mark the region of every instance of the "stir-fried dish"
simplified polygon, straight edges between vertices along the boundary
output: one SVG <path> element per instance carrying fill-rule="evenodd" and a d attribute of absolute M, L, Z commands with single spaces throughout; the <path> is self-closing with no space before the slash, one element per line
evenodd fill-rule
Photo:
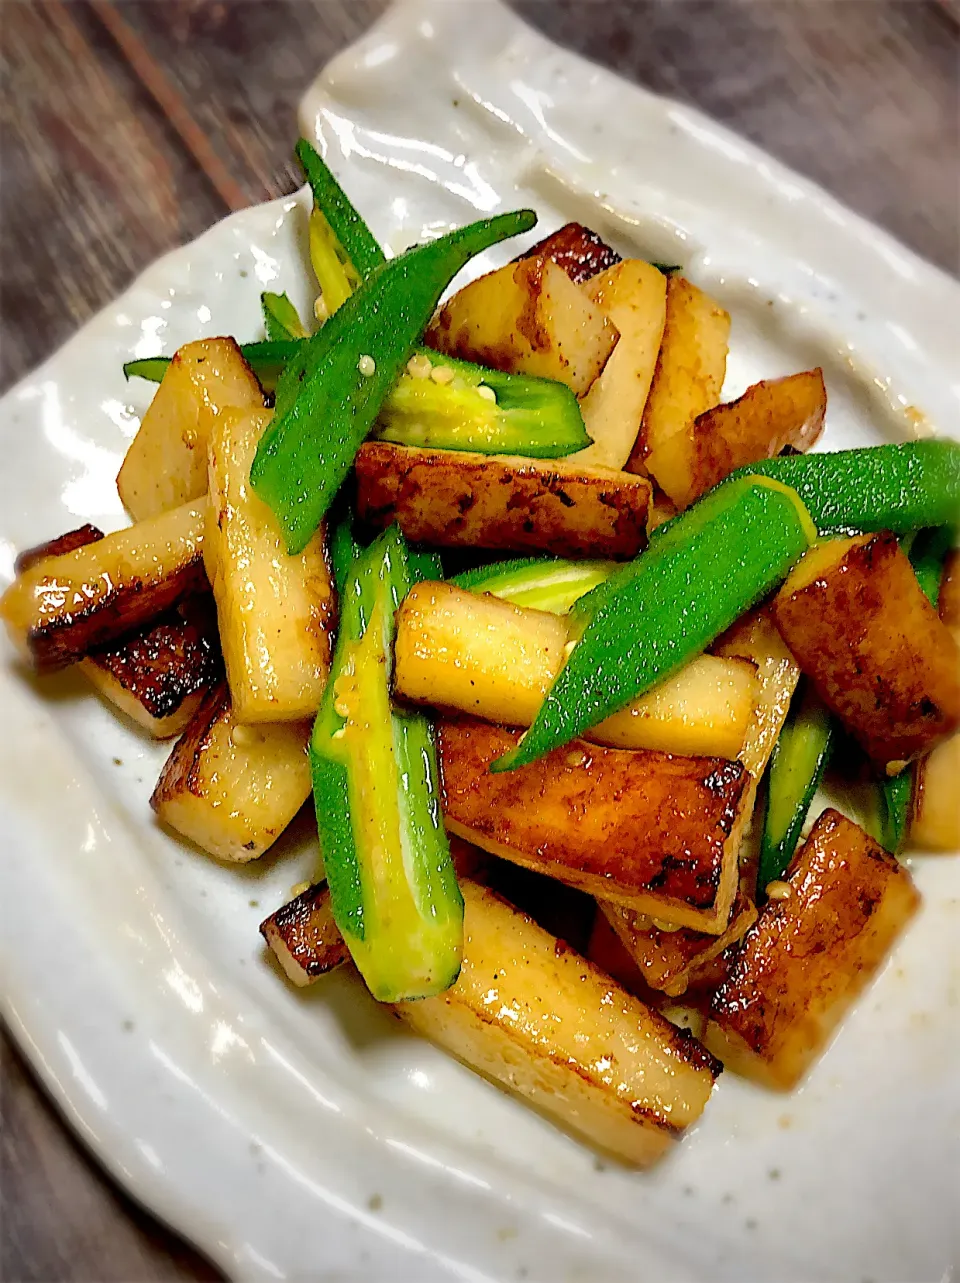
<path fill-rule="evenodd" d="M 159 383 L 117 479 L 133 524 L 108 536 L 88 525 L 22 554 L 0 613 L 26 661 L 41 673 L 77 663 L 103 697 L 151 737 L 176 739 L 151 800 L 159 822 L 219 861 L 246 862 L 264 855 L 313 793 L 318 835 L 317 880 L 263 922 L 262 935 L 295 986 L 347 966 L 399 1019 L 589 1142 L 631 1164 L 649 1165 L 702 1113 L 722 1066 L 779 1090 L 798 1084 L 920 906 L 902 850 L 950 851 L 960 845 L 960 579 L 954 537 L 960 511 L 960 445 L 939 439 L 812 454 L 824 431 L 828 397 L 820 368 L 763 381 L 721 404 L 731 317 L 675 268 L 622 257 L 595 233 L 573 222 L 448 297 L 448 286 L 474 255 L 535 226 L 528 209 L 481 220 L 389 259 L 315 150 L 302 140 L 297 149 L 313 192 L 308 241 L 318 290 L 313 316 L 301 318 L 285 293 L 262 295 L 265 335 L 199 339 L 166 358 L 130 362 L 125 373 Z M 826 772 L 842 810 L 813 806 Z"/>

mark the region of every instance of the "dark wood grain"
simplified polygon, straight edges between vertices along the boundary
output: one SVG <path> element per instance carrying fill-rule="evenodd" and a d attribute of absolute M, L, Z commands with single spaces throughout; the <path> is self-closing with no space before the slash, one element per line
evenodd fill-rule
<path fill-rule="evenodd" d="M 230 209 L 290 190 L 298 180 L 290 158 L 298 99 L 319 66 L 364 29 L 384 7 L 381 0 L 96 0 L 8 0 L 0 5 L 3 97 L 0 103 L 0 385 L 5 386 L 50 352 L 155 257 L 198 233 Z M 957 0 L 514 0 L 523 17 L 552 37 L 644 84 L 705 109 L 821 183 L 932 260 L 956 272 L 960 261 L 957 191 L 960 120 Z M 218 1277 L 209 1266 L 125 1197 L 90 1164 L 16 1054 L 4 1045 L 0 1059 L 3 1116 L 0 1146 L 0 1276 L 7 1283 L 82 1283 Z"/>
<path fill-rule="evenodd" d="M 3 1206 L 0 1227 L 0 1277 L 7 1283 L 51 1283 L 58 1279 L 81 1283 L 151 1283 L 178 1279 L 217 1280 L 221 1275 L 175 1235 L 167 1231 L 91 1165 L 90 1160 L 36 1084 L 24 1061 L 6 1037 L 0 1034 L 0 1074 L 2 1078 L 2 1110 L 0 1114 L 0 1190 Z"/>

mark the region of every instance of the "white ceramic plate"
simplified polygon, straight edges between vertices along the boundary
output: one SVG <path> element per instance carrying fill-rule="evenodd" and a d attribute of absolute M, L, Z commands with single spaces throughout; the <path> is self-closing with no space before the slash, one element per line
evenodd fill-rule
<path fill-rule="evenodd" d="M 698 1281 L 943 1280 L 955 1261 L 958 1090 L 956 1017 L 960 866 L 950 859 L 916 862 L 926 907 L 801 1091 L 780 1098 L 724 1077 L 701 1123 L 659 1170 L 640 1176 L 603 1163 L 543 1120 L 386 1020 L 356 984 L 336 974 L 307 993 L 291 992 L 262 955 L 256 925 L 311 868 L 309 830 L 288 837 L 253 869 L 222 868 L 154 827 L 146 801 L 166 751 L 125 728 L 69 673 L 39 685 L 23 679 L 5 648 L 0 657 L 0 808 L 5 836 L 0 944 L 7 1018 L 22 1047 L 84 1140 L 123 1184 L 236 1278 Z M 498 6 L 420 0 L 399 7 L 324 73 L 303 104 L 302 130 L 316 135 L 376 232 L 395 248 L 470 217 L 527 202 L 541 211 L 541 232 L 579 216 L 623 249 L 681 263 L 734 313 L 728 394 L 758 377 L 823 363 L 831 395 L 827 446 L 872 442 L 958 422 L 952 327 L 960 294 L 955 283 L 762 154 L 691 111 L 651 96 L 551 46 Z M 88 519 L 111 529 L 125 522 L 112 482 L 151 389 L 123 381 L 119 364 L 206 334 L 259 335 L 258 290 L 279 286 L 307 305 L 303 199 L 291 198 L 236 214 L 158 264 L 3 401 L 0 491 L 0 582 L 11 578 L 14 550 Z M 475 264 L 475 272 L 516 252 L 513 244 Z"/>

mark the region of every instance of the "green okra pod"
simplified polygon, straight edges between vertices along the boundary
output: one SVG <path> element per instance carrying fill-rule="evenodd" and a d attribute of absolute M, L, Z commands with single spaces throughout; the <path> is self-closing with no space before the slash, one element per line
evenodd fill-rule
<path fill-rule="evenodd" d="M 440 810 L 438 769 L 431 721 L 424 715 L 395 708 L 390 699 L 395 609 L 417 578 L 402 534 L 393 526 L 354 558 L 342 592 L 340 628 L 331 672 L 311 739 L 310 756 L 318 829 L 335 920 L 370 991 L 381 1001 L 404 1001 L 440 993 L 457 979 L 462 951 L 462 903 Z M 419 569 L 439 577 L 439 563 L 419 560 Z"/>
<path fill-rule="evenodd" d="M 671 532 L 577 603 L 571 613 L 575 643 L 531 727 L 515 750 L 491 765 L 494 771 L 513 769 L 533 761 L 581 734 L 660 682 L 699 654 L 715 637 L 783 579 L 816 536 L 809 514 L 792 490 L 771 479 L 747 477 L 728 487 L 721 496 L 687 511 Z"/>
<path fill-rule="evenodd" d="M 532 211 L 518 211 L 468 225 L 382 265 L 303 346 L 297 361 L 303 379 L 286 412 L 278 410 L 262 438 L 251 471 L 251 485 L 277 516 L 290 553 L 301 552 L 323 517 L 398 378 L 446 286 L 471 257 L 506 238 L 530 229 L 537 221 Z"/>

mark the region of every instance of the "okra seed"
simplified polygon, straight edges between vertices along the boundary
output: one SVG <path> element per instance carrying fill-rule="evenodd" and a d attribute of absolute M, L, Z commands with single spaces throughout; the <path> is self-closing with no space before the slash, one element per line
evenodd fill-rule
<path fill-rule="evenodd" d="M 328 319 L 329 313 L 328 309 L 322 294 L 319 294 L 316 298 L 314 304 L 314 314 L 316 319 L 321 323 Z"/>
<path fill-rule="evenodd" d="M 571 767 L 578 767 L 583 765 L 586 760 L 585 754 L 581 751 L 574 751 L 567 754 L 566 759 L 566 763 Z"/>
<path fill-rule="evenodd" d="M 256 731 L 249 727 L 242 725 L 236 725 L 231 732 L 231 742 L 238 747 L 247 747 L 257 743 L 259 737 Z"/>
<path fill-rule="evenodd" d="M 373 357 L 369 354 L 365 354 L 360 357 L 358 364 L 358 369 L 361 374 L 366 377 L 372 376 L 375 372 L 376 368 L 376 364 Z"/>
<path fill-rule="evenodd" d="M 569 640 L 564 647 L 564 654 L 567 659 L 571 655 L 577 644 L 575 640 Z"/>
<path fill-rule="evenodd" d="M 793 896 L 793 889 L 787 881 L 779 880 L 773 880 L 767 884 L 765 889 L 767 897 L 772 900 L 785 900 Z"/>
<path fill-rule="evenodd" d="M 434 382 L 440 385 L 444 385 L 453 381 L 454 377 L 454 372 L 450 367 L 442 366 L 432 368 L 430 376 Z"/>
<path fill-rule="evenodd" d="M 413 378 L 425 379 L 430 377 L 433 368 L 430 359 L 422 354 L 416 354 L 410 358 L 407 364 L 407 371 Z"/>
<path fill-rule="evenodd" d="M 497 398 L 494 389 L 484 384 L 480 384 L 477 389 L 478 395 L 484 399 L 493 403 L 496 404 Z"/>

